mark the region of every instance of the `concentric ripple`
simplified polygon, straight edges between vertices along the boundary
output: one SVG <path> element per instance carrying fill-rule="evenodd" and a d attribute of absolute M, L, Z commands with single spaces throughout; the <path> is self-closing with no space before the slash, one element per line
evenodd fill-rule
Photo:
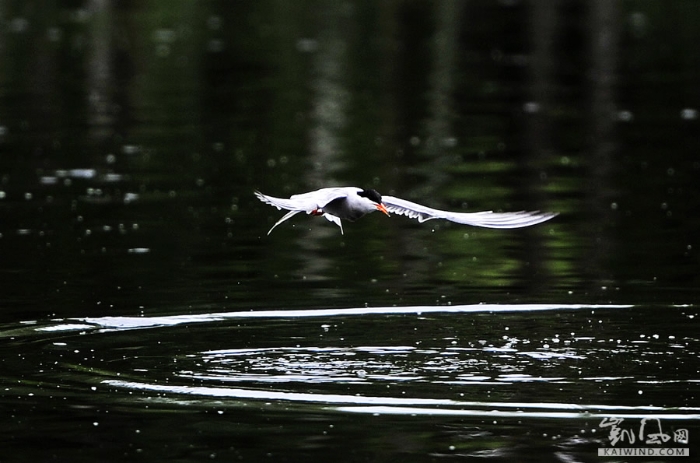
<path fill-rule="evenodd" d="M 678 420 L 700 420 L 700 407 L 694 406 L 700 383 L 697 372 L 698 338 L 686 322 L 695 313 L 692 307 L 665 307 L 666 319 L 650 333 L 637 332 L 629 320 L 659 309 L 616 305 L 468 305 L 464 306 L 243 311 L 139 317 L 113 317 L 37 320 L 3 328 L 0 334 L 15 351 L 3 361 L 8 368 L 5 395 L 65 395 L 106 394 L 103 399 L 124 402 L 223 404 L 232 407 L 272 403 L 283 406 L 297 404 L 343 413 L 478 416 L 486 418 L 550 418 L 655 417 Z M 372 333 L 381 332 L 386 335 L 378 339 Z"/>

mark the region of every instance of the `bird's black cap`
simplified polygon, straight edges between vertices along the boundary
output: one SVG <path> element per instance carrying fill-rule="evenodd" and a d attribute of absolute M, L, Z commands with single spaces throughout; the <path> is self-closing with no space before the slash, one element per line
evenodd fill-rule
<path fill-rule="evenodd" d="M 360 196 L 365 197 L 374 202 L 378 204 L 382 204 L 382 197 L 380 193 L 373 189 L 366 189 L 356 193 Z"/>

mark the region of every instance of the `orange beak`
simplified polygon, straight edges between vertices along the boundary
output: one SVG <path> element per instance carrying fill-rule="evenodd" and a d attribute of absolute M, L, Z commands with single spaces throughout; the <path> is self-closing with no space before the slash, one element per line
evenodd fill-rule
<path fill-rule="evenodd" d="M 376 208 L 380 211 L 384 213 L 385 215 L 390 216 L 389 212 L 388 211 L 384 205 L 380 203 L 381 204 L 377 204 Z"/>

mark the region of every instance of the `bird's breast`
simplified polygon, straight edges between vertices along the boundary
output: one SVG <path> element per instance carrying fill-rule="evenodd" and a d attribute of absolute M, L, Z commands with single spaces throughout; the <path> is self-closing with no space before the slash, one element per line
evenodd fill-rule
<path fill-rule="evenodd" d="M 323 207 L 324 212 L 338 217 L 345 220 L 354 221 L 364 216 L 367 212 L 360 208 L 354 207 L 348 202 L 346 198 L 339 198 L 330 202 Z"/>

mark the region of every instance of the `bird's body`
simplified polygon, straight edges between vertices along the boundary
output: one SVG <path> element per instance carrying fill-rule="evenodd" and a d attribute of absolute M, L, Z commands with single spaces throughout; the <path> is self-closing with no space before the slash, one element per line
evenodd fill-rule
<path fill-rule="evenodd" d="M 469 213 L 460 213 L 439 210 L 391 196 L 382 196 L 376 190 L 353 187 L 339 187 L 335 188 L 325 188 L 306 193 L 294 195 L 287 199 L 272 197 L 255 190 L 255 195 L 262 201 L 279 209 L 285 209 L 290 211 L 272 226 L 267 235 L 278 225 L 295 215 L 301 212 L 313 215 L 319 215 L 338 225 L 343 233 L 341 219 L 354 221 L 367 214 L 379 210 L 388 216 L 392 213 L 417 219 L 420 223 L 434 219 L 443 219 L 462 224 L 489 228 L 506 229 L 526 227 L 546 221 L 554 217 L 557 213 L 526 212 L 498 213 L 488 211 Z"/>

